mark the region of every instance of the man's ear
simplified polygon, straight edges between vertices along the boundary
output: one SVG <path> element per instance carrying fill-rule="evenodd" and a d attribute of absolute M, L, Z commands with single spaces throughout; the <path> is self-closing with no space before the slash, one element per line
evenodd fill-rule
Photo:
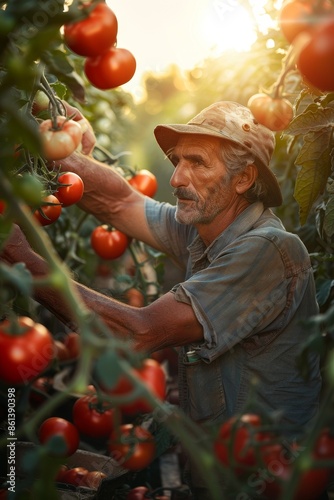
<path fill-rule="evenodd" d="M 238 194 L 242 194 L 246 192 L 254 183 L 256 180 L 258 176 L 258 171 L 257 167 L 253 164 L 249 164 L 241 174 L 239 174 L 239 178 L 237 183 L 236 186 L 236 191 Z"/>

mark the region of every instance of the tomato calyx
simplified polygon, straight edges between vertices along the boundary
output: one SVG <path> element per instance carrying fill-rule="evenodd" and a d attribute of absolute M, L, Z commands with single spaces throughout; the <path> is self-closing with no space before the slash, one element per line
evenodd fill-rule
<path fill-rule="evenodd" d="M 88 407 L 90 410 L 94 410 L 99 413 L 103 414 L 108 410 L 113 409 L 113 406 L 108 402 L 98 397 L 98 396 L 93 395 L 91 396 L 85 396 L 83 397 L 89 398 L 88 403 Z"/>
<path fill-rule="evenodd" d="M 24 336 L 25 333 L 29 331 L 32 327 L 29 322 L 33 321 L 29 318 L 19 318 L 15 316 L 12 316 L 9 320 L 7 327 L 6 325 L 1 327 L 1 331 L 8 335 L 8 336 L 15 337 Z M 28 324 L 27 322 L 26 320 L 28 320 Z"/>

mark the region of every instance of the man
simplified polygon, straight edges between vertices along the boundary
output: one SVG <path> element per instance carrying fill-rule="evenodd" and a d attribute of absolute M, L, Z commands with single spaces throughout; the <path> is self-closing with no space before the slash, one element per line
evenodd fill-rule
<path fill-rule="evenodd" d="M 169 255 L 184 269 L 185 279 L 150 305 L 142 308 L 133 308 L 79 285 L 80 292 L 87 305 L 102 317 L 113 332 L 131 337 L 135 348 L 151 352 L 170 346 L 179 346 L 180 403 L 185 412 L 195 421 L 217 423 L 243 410 L 254 379 L 257 401 L 265 410 L 282 412 L 282 421 L 292 426 L 304 426 L 316 415 L 321 382 L 318 357 L 311 357 L 309 378 L 306 382 L 298 372 L 295 361 L 306 335 L 302 321 L 318 312 L 311 265 L 307 251 L 298 237 L 287 232 L 280 221 L 269 208 L 280 205 L 282 201 L 279 185 L 269 166 L 274 147 L 274 136 L 268 129 L 256 122 L 247 107 L 231 102 L 218 102 L 205 109 L 187 124 L 160 125 L 155 128 L 155 136 L 160 146 L 175 167 L 170 182 L 176 198 L 176 206 L 157 202 L 138 193 L 114 170 L 98 162 L 88 155 L 76 154 L 60 162 L 62 170 L 72 170 L 82 176 L 85 186 L 85 194 L 79 206 L 101 220 Z M 42 272 L 40 259 L 30 249 L 23 258 L 34 275 Z M 20 240 L 7 245 L 6 257 L 11 263 L 22 258 Z M 37 291 L 37 300 L 54 311 L 54 300 L 48 293 Z M 66 321 L 62 311 L 55 312 Z"/>

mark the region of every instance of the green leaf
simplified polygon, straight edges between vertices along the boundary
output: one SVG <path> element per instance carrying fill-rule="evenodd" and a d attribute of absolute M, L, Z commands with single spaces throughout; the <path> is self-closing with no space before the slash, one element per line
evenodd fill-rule
<path fill-rule="evenodd" d="M 48 73 L 52 73 L 54 75 L 66 86 L 71 90 L 75 99 L 83 104 L 85 101 L 85 91 L 83 79 L 77 74 L 71 60 L 64 52 L 58 50 L 48 53 L 49 56 L 45 62 L 48 68 Z"/>
<path fill-rule="evenodd" d="M 324 278 L 318 278 L 316 281 L 316 297 L 319 304 L 319 306 L 323 306 L 327 301 L 329 297 L 334 284 L 333 280 L 332 279 Z"/>
<path fill-rule="evenodd" d="M 25 264 L 20 262 L 10 267 L 0 262 L 0 282 L 2 287 L 4 284 L 12 286 L 18 290 L 24 295 L 32 295 L 32 276 L 29 270 L 26 268 Z"/>
<path fill-rule="evenodd" d="M 119 364 L 117 354 L 113 351 L 108 351 L 101 356 L 97 361 L 96 366 L 96 373 L 98 378 L 103 384 L 107 389 L 114 387 L 116 383 L 122 372 L 122 370 Z"/>
<path fill-rule="evenodd" d="M 323 225 L 323 229 L 328 236 L 332 237 L 334 233 L 334 196 L 331 196 L 326 206 L 325 213 L 324 221 Z"/>
<path fill-rule="evenodd" d="M 307 134 L 304 139 L 304 143 L 296 159 L 295 164 L 301 167 L 297 176 L 295 185 L 294 196 L 299 206 L 300 216 L 300 223 L 303 225 L 306 221 L 312 207 L 317 198 L 324 192 L 328 178 L 331 172 L 330 151 L 331 129 L 320 129 L 319 131 Z"/>
<path fill-rule="evenodd" d="M 310 108 L 305 112 L 299 115 L 290 123 L 289 127 L 285 130 L 285 134 L 292 135 L 303 135 L 307 134 L 311 131 L 316 131 L 328 127 L 334 127 L 334 109 L 330 107 L 324 108 L 318 108 L 316 109 Z"/>

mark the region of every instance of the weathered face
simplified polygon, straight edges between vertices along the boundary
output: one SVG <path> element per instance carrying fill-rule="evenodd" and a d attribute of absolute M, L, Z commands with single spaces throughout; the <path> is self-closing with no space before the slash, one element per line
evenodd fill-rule
<path fill-rule="evenodd" d="M 208 224 L 231 205 L 237 196 L 235 191 L 233 178 L 229 178 L 226 168 L 220 157 L 219 150 L 222 146 L 219 138 L 197 135 L 182 135 L 169 157 L 175 168 L 171 178 L 170 183 L 174 190 L 174 194 L 177 198 L 176 220 L 181 223 L 188 224 Z"/>

